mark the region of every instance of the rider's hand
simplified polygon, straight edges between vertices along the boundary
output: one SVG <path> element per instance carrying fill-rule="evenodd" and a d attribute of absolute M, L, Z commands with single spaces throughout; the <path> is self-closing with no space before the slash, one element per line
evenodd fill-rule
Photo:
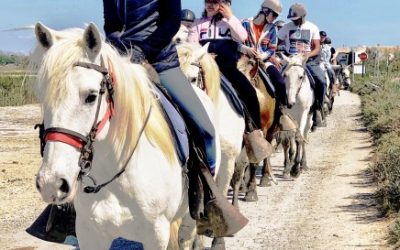
<path fill-rule="evenodd" d="M 223 17 L 229 20 L 233 15 L 233 14 L 232 10 L 230 6 L 224 3 L 221 3 L 219 8 L 219 12 L 223 15 Z"/>
<path fill-rule="evenodd" d="M 257 53 L 256 49 L 243 45 L 242 44 L 241 51 L 244 55 L 245 54 L 251 58 L 257 58 L 258 51 Z"/>

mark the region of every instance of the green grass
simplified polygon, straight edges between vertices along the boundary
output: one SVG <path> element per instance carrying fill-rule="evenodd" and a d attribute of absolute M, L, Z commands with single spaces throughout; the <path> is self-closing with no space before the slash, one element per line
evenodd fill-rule
<path fill-rule="evenodd" d="M 33 103 L 37 103 L 35 98 L 31 87 L 31 83 L 34 76 L 26 74 L 25 72 L 9 72 L 0 74 L 0 106 L 16 106 Z"/>
<path fill-rule="evenodd" d="M 400 210 L 400 71 L 392 71 L 388 74 L 384 74 L 377 76 L 368 75 L 363 78 L 357 76 L 351 90 L 357 93 L 361 96 L 362 104 L 362 111 L 365 124 L 373 136 L 376 147 L 373 163 L 371 167 L 378 185 L 378 189 L 377 193 L 382 206 L 382 212 L 387 215 L 392 214 L 397 214 Z M 391 228 L 389 237 L 392 244 L 400 244 L 400 217 Z M 400 60 L 398 59 L 391 65 L 397 69 L 400 64 Z"/>

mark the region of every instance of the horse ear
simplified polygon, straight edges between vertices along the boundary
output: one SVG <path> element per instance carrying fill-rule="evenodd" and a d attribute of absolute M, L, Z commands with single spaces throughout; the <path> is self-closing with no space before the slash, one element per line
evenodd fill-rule
<path fill-rule="evenodd" d="M 290 62 L 290 58 L 288 57 L 283 53 L 282 53 L 279 55 L 283 58 L 282 59 L 286 64 Z"/>
<path fill-rule="evenodd" d="M 199 61 L 202 57 L 208 53 L 208 48 L 210 43 L 209 42 L 207 43 L 194 53 L 194 57 L 195 61 Z"/>
<path fill-rule="evenodd" d="M 100 52 L 102 43 L 101 36 L 101 35 L 97 27 L 94 23 L 90 23 L 84 32 L 84 39 L 85 45 L 89 58 L 92 59 L 96 58 L 97 56 Z"/>
<path fill-rule="evenodd" d="M 48 49 L 54 44 L 55 40 L 55 35 L 53 35 L 54 31 L 47 27 L 43 24 L 41 22 L 37 22 L 35 26 L 35 32 L 36 38 L 38 42 L 43 48 L 47 50 Z"/>

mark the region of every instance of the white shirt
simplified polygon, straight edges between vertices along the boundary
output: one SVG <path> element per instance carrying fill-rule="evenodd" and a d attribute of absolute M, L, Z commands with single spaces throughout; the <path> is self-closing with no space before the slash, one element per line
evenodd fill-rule
<path fill-rule="evenodd" d="M 305 21 L 300 27 L 295 25 L 293 22 L 286 23 L 278 32 L 278 39 L 285 41 L 285 48 L 288 54 L 292 54 L 307 53 L 311 52 L 311 40 L 320 40 L 319 30 L 317 26 L 309 21 Z"/>

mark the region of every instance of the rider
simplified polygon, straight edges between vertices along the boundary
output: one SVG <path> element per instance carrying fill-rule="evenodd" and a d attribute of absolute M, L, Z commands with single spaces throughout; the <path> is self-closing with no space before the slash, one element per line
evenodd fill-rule
<path fill-rule="evenodd" d="M 324 99 L 326 82 L 324 73 L 319 65 L 320 59 L 320 52 L 321 48 L 319 30 L 317 26 L 305 19 L 307 13 L 305 8 L 302 4 L 294 3 L 290 8 L 287 18 L 293 21 L 284 25 L 282 29 L 278 33 L 278 38 L 285 41 L 285 45 L 286 51 L 289 55 L 302 54 L 308 58 L 306 64 L 307 69 L 309 70 L 314 79 L 316 84 L 315 89 L 316 97 L 315 110 L 313 119 L 317 127 L 324 126 L 325 118 L 322 107 Z"/>
<path fill-rule="evenodd" d="M 195 93 L 187 79 L 180 69 L 178 57 L 175 44 L 171 42 L 172 37 L 176 34 L 180 26 L 181 8 L 181 0 L 175 0 L 166 1 L 156 0 L 146 0 L 138 1 L 134 0 L 116 1 L 103 0 L 104 10 L 104 18 L 105 22 L 104 27 L 107 39 L 112 44 L 123 54 L 130 54 L 132 62 L 142 64 L 146 62 L 150 63 L 158 73 L 161 83 L 172 97 L 190 123 L 191 127 L 195 126 L 201 136 L 210 171 L 214 174 L 216 161 L 215 129 L 200 100 Z"/>
<path fill-rule="evenodd" d="M 186 26 L 184 27 L 190 28 L 192 25 L 195 19 L 195 15 L 194 12 L 188 9 L 183 9 L 181 12 L 181 25 Z"/>
<path fill-rule="evenodd" d="M 243 20 L 242 24 L 247 31 L 248 37 L 244 44 L 240 46 L 240 51 L 252 58 L 265 62 L 265 69 L 273 84 L 276 90 L 276 99 L 280 106 L 287 106 L 287 98 L 285 82 L 280 72 L 271 61 L 277 47 L 277 30 L 275 24 L 272 23 L 282 11 L 282 6 L 279 0 L 265 0 L 262 4 L 260 10 L 255 17 Z"/>
<path fill-rule="evenodd" d="M 260 111 L 259 103 L 257 98 L 256 91 L 248 80 L 237 68 L 237 63 L 240 56 L 238 49 L 238 43 L 243 43 L 247 38 L 247 33 L 241 24 L 240 20 L 234 16 L 231 7 L 231 0 L 205 0 L 205 9 L 201 18 L 196 20 L 189 33 L 189 42 L 199 42 L 203 45 L 209 42 L 208 52 L 216 54 L 216 61 L 223 75 L 230 81 L 247 108 L 253 121 L 257 128 L 261 128 Z"/>
<path fill-rule="evenodd" d="M 332 55 L 331 49 L 332 47 L 330 46 L 331 42 L 331 40 L 327 35 L 325 31 L 320 31 L 321 43 L 321 60 L 325 67 L 326 67 L 327 71 L 330 81 L 330 88 L 335 82 L 336 78 L 335 73 L 332 67 L 331 61 Z"/>

